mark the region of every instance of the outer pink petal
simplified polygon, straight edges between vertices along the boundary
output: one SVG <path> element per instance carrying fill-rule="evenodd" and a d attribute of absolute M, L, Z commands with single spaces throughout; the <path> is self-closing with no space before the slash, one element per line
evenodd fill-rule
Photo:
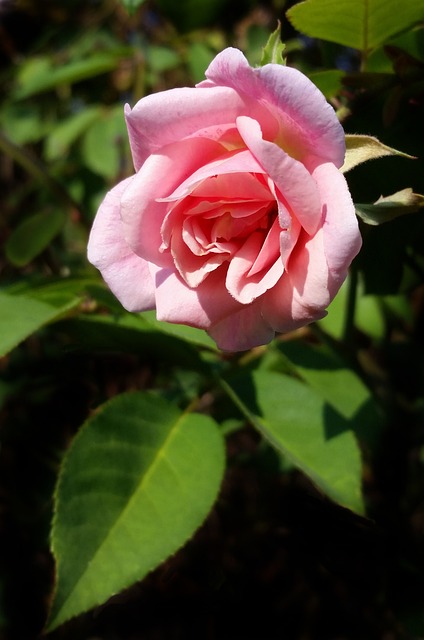
<path fill-rule="evenodd" d="M 246 95 L 257 100 L 266 101 L 274 108 L 273 112 L 280 120 L 283 135 L 291 153 L 297 157 L 312 155 L 334 163 L 338 168 L 343 164 L 345 151 L 345 141 L 343 129 L 338 121 L 333 109 L 326 101 L 323 95 L 309 79 L 297 70 L 286 66 L 271 64 L 255 69 L 251 68 L 243 54 L 237 49 L 227 48 L 215 57 L 206 71 L 207 81 L 199 84 L 200 87 L 223 86 L 232 87 L 241 95 Z"/>
<path fill-rule="evenodd" d="M 133 251 L 147 260 L 162 266 L 171 266 L 172 259 L 169 253 L 160 253 L 159 249 L 162 243 L 161 227 L 169 205 L 165 202 L 158 202 L 158 200 L 167 196 L 190 175 L 199 168 L 217 158 L 223 150 L 220 144 L 210 140 L 197 138 L 180 141 L 163 148 L 159 153 L 150 156 L 143 166 L 133 179 L 123 195 L 121 203 L 121 214 L 124 227 L 125 238 Z"/>
<path fill-rule="evenodd" d="M 247 111 L 243 99 L 231 87 L 214 87 L 213 92 L 206 92 L 193 88 L 179 88 L 157 93 L 144 97 L 132 109 L 126 104 L 125 113 L 135 169 L 138 171 L 149 155 L 157 152 L 160 148 L 193 135 L 208 137 L 214 134 L 207 130 L 212 126 L 216 127 L 215 136 L 220 137 L 220 127 L 229 124 L 234 125 L 237 116 Z"/>
<path fill-rule="evenodd" d="M 331 299 L 335 295 L 346 277 L 348 269 L 353 259 L 359 251 L 362 243 L 354 208 L 345 178 L 331 163 L 318 166 L 314 171 L 313 175 L 317 183 L 324 209 L 324 222 L 323 226 L 324 238 L 324 249 L 330 273 L 329 287 Z"/>
<path fill-rule="evenodd" d="M 160 320 L 180 324 L 184 324 L 207 330 L 215 323 L 240 309 L 241 305 L 235 301 L 225 289 L 225 267 L 218 269 L 207 277 L 205 281 L 196 288 L 190 288 L 174 270 L 168 269 L 162 269 L 150 264 L 150 269 L 156 286 L 156 302 L 157 318 Z"/>
<path fill-rule="evenodd" d="M 244 116 L 238 118 L 237 125 L 241 135 L 250 151 L 260 163 L 281 193 L 291 209 L 303 227 L 309 234 L 313 234 L 321 223 L 321 209 L 318 189 L 312 177 L 303 164 L 291 157 L 275 144 L 262 139 L 262 135 L 259 125 L 255 120 Z"/>
<path fill-rule="evenodd" d="M 319 189 L 323 210 L 323 226 L 314 237 L 301 236 L 290 258 L 287 270 L 275 287 L 263 296 L 262 311 L 264 316 L 277 331 L 285 332 L 326 316 L 326 308 L 338 291 L 346 276 L 349 265 L 360 249 L 361 240 L 350 194 L 344 177 L 332 163 L 317 166 L 313 174 Z"/>
<path fill-rule="evenodd" d="M 141 311 L 155 308 L 155 295 L 153 281 L 146 261 L 135 254 L 125 241 L 123 234 L 122 222 L 120 216 L 120 199 L 122 194 L 131 183 L 134 178 L 128 178 L 120 183 L 108 193 L 100 206 L 92 227 L 88 244 L 88 260 L 100 270 L 105 281 L 124 307 L 129 311 Z"/>
<path fill-rule="evenodd" d="M 214 324 L 208 331 L 209 335 L 216 341 L 218 347 L 226 351 L 243 351 L 261 345 L 269 343 L 275 337 L 275 332 L 261 315 L 259 300 L 250 305 L 242 307 L 239 311 Z"/>
<path fill-rule="evenodd" d="M 264 317 L 276 331 L 285 332 L 296 328 L 326 315 L 326 308 L 330 302 L 329 281 L 329 274 L 324 249 L 323 233 L 321 228 L 314 237 L 310 238 L 304 233 L 299 240 L 297 245 L 291 256 L 289 267 L 274 288 L 266 293 L 262 299 L 262 312 Z"/>

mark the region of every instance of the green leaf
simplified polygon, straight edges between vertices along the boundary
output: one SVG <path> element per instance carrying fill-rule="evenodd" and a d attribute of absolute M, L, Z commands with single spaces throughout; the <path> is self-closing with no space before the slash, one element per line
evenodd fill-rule
<path fill-rule="evenodd" d="M 118 106 L 107 111 L 101 117 L 96 119 L 92 126 L 87 130 L 83 138 L 82 150 L 85 164 L 94 172 L 107 179 L 114 179 L 118 175 L 123 158 L 127 156 L 127 132 L 122 105 Z"/>
<path fill-rule="evenodd" d="M 278 343 L 277 348 L 290 362 L 297 373 L 329 403 L 347 419 L 351 419 L 360 411 L 363 406 L 371 400 L 371 394 L 369 390 L 353 370 L 348 367 L 339 357 L 322 347 L 312 346 L 298 340 Z"/>
<path fill-rule="evenodd" d="M 291 377 L 272 372 L 258 370 L 251 374 L 229 380 L 229 384 L 223 380 L 223 386 L 252 424 L 276 449 L 282 453 L 332 499 L 359 513 L 363 513 L 364 507 L 361 492 L 361 458 L 356 440 L 351 430 L 351 424 L 320 397 L 313 389 Z"/>
<path fill-rule="evenodd" d="M 365 135 L 348 134 L 345 136 L 346 146 L 346 152 L 344 164 L 341 168 L 341 172 L 345 173 L 360 164 L 369 160 L 381 158 L 387 156 L 400 156 L 409 159 L 415 159 L 414 157 L 387 146 L 382 143 L 376 138 L 371 136 Z"/>
<path fill-rule="evenodd" d="M 105 314 L 81 315 L 61 323 L 60 330 L 65 332 L 73 347 L 79 350 L 84 349 L 111 352 L 123 352 L 142 355 L 144 359 L 151 359 L 158 364 L 166 363 L 204 372 L 205 374 L 209 374 L 209 367 L 201 358 L 197 349 L 187 339 L 168 334 L 146 320 L 141 315 L 126 313 L 126 314 L 114 317 Z"/>
<path fill-rule="evenodd" d="M 322 346 L 313 346 L 297 340 L 280 342 L 276 346 L 277 350 L 289 361 L 292 370 L 317 392 L 323 400 L 327 402 L 342 416 L 350 422 L 351 427 L 363 440 L 374 443 L 380 432 L 381 422 L 377 406 L 370 391 L 361 379 L 339 356 Z"/>
<path fill-rule="evenodd" d="M 14 348 L 25 339 L 48 323 L 62 316 L 69 307 L 59 308 L 46 303 L 33 299 L 29 296 L 9 295 L 0 291 L 0 356 L 3 356 Z"/>
<path fill-rule="evenodd" d="M 270 35 L 266 44 L 263 49 L 261 58 L 260 65 L 263 66 L 269 63 L 273 63 L 282 65 L 286 65 L 286 59 L 284 56 L 285 46 L 281 40 L 281 24 L 278 20 L 278 25 L 276 30 Z"/>
<path fill-rule="evenodd" d="M 224 470 L 224 444 L 216 424 L 209 416 L 183 413 L 156 395 L 138 392 L 121 395 L 105 404 L 85 423 L 64 460 L 57 487 L 52 537 L 52 547 L 57 565 L 57 584 L 50 618 L 49 631 L 69 619 L 105 601 L 114 594 L 141 579 L 185 543 L 206 518 L 218 494 Z"/>
<path fill-rule="evenodd" d="M 355 319 L 355 326 L 364 334 L 378 341 L 384 339 L 387 329 L 386 317 L 387 313 L 403 316 L 404 322 L 411 322 L 411 318 L 405 306 L 404 296 L 386 295 L 384 279 L 378 271 L 377 276 L 379 285 L 382 290 L 380 295 L 365 294 L 365 286 L 361 279 L 357 291 Z M 317 322 L 324 331 L 337 340 L 341 340 L 343 338 L 347 300 L 347 292 L 349 284 L 349 275 L 339 292 L 328 308 L 328 315 Z M 375 255 L 371 251 L 373 272 L 375 271 Z M 393 248 L 389 246 L 389 255 Z M 380 260 L 380 264 L 387 261 Z M 400 309 L 397 313 L 395 308 Z"/>
<path fill-rule="evenodd" d="M 413 192 L 411 188 L 408 188 L 386 197 L 381 196 L 374 204 L 355 204 L 355 209 L 357 214 L 366 224 L 373 225 L 379 225 L 404 215 L 412 213 L 416 213 L 419 209 L 424 207 L 424 196 Z"/>
<path fill-rule="evenodd" d="M 289 9 L 286 15 L 296 29 L 311 37 L 326 40 L 357 49 L 365 53 L 384 43 L 392 36 L 404 30 L 424 18 L 424 5 L 422 0 L 408 0 L 400 6 L 398 0 L 342 0 L 307 0 L 297 4 Z"/>
<path fill-rule="evenodd" d="M 46 140 L 45 153 L 46 159 L 51 161 L 62 158 L 68 151 L 70 146 L 97 120 L 101 117 L 102 111 L 102 107 L 97 105 L 88 107 L 64 120 L 62 120 L 58 126 L 56 126 Z"/>
<path fill-rule="evenodd" d="M 17 266 L 24 266 L 41 253 L 61 230 L 67 218 L 62 210 L 55 209 L 50 211 L 36 214 L 25 219 L 12 233 L 9 237 L 5 245 L 5 251 L 7 259 L 13 264 Z"/>

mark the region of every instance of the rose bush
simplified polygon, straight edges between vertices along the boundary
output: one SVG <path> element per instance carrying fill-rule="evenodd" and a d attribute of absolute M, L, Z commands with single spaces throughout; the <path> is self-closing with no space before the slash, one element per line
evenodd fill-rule
<path fill-rule="evenodd" d="M 230 48 L 217 55 L 206 71 L 206 79 L 194 88 L 178 88 L 147 96 L 125 112 L 136 174 L 112 188 L 99 208 L 89 239 L 88 256 L 127 311 L 156 310 L 158 319 L 206 329 L 223 350 L 242 350 L 271 341 L 276 332 L 286 332 L 325 316 L 327 307 L 345 279 L 349 265 L 362 244 L 353 205 L 344 177 L 339 170 L 345 155 L 344 133 L 334 111 L 317 88 L 298 70 L 274 64 L 252 69 L 240 51 Z"/>

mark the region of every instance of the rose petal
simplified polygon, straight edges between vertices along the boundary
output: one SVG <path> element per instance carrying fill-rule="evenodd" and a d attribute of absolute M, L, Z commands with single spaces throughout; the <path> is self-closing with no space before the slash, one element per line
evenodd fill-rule
<path fill-rule="evenodd" d="M 123 195 L 121 202 L 121 214 L 124 227 L 125 238 L 133 251 L 147 260 L 162 266 L 169 266 L 173 263 L 169 253 L 161 253 L 160 249 L 162 242 L 161 227 L 169 205 L 157 200 L 171 192 L 199 167 L 209 163 L 222 154 L 222 146 L 214 141 L 202 139 L 189 139 L 180 141 L 163 148 L 160 153 L 151 155 L 140 170 L 134 177 Z"/>
<path fill-rule="evenodd" d="M 230 296 L 225 287 L 225 267 L 219 269 L 212 273 L 196 288 L 190 288 L 175 271 L 175 269 L 163 269 L 150 263 L 150 268 L 156 288 L 156 302 L 157 318 L 160 320 L 175 323 L 185 324 L 203 329 L 209 329 L 211 325 L 236 312 L 241 306 Z"/>
<path fill-rule="evenodd" d="M 312 174 L 316 180 L 325 212 L 325 217 L 323 226 L 324 238 L 324 249 L 331 277 L 329 285 L 331 299 L 335 295 L 346 277 L 348 268 L 360 249 L 362 242 L 354 207 L 345 178 L 331 163 L 318 166 Z"/>
<path fill-rule="evenodd" d="M 280 121 L 285 147 L 288 152 L 305 162 L 307 155 L 316 156 L 333 163 L 338 167 L 342 166 L 345 153 L 345 143 L 344 132 L 332 108 L 326 101 L 324 96 L 310 80 L 298 70 L 283 65 L 269 64 L 259 68 L 251 68 L 241 51 L 231 48 L 227 48 L 215 57 L 205 73 L 207 81 L 196 86 L 203 87 L 224 86 L 233 88 L 238 92 L 256 100 L 267 101 L 274 109 L 273 113 Z M 264 123 L 259 116 L 258 120 L 263 128 Z M 264 132 L 265 139 L 271 139 Z"/>
<path fill-rule="evenodd" d="M 201 91 L 195 88 L 178 88 L 149 95 L 142 98 L 132 109 L 126 104 L 125 113 L 133 160 L 137 172 L 149 156 L 165 146 L 182 140 L 195 134 L 199 137 L 218 139 L 221 133 L 221 129 L 226 126 L 233 127 L 237 116 L 247 111 L 243 99 L 230 87 L 214 87 L 213 96 L 208 92 Z"/>
<path fill-rule="evenodd" d="M 120 216 L 120 199 L 122 194 L 131 183 L 134 178 L 128 178 L 120 183 L 108 193 L 100 206 L 92 227 L 88 244 L 88 260 L 100 270 L 105 281 L 124 307 L 129 311 L 141 311 L 155 308 L 155 291 L 147 262 L 135 254 L 126 242 L 123 235 L 122 222 Z"/>
<path fill-rule="evenodd" d="M 181 182 L 175 190 L 166 197 L 160 198 L 161 202 L 170 202 L 178 200 L 192 193 L 197 188 L 201 189 L 205 180 L 214 176 L 222 176 L 227 174 L 230 181 L 233 174 L 255 173 L 260 174 L 264 174 L 265 170 L 248 149 L 236 152 L 221 154 L 220 158 L 212 160 L 192 173 L 185 181 Z M 236 190 L 233 197 L 238 198 L 236 183 L 234 183 Z M 205 140 L 199 140 L 197 143 L 204 144 Z"/>
<path fill-rule="evenodd" d="M 241 351 L 245 350 L 268 343 L 274 338 L 275 332 L 261 315 L 260 311 L 259 300 L 251 305 L 243 307 L 237 312 L 214 324 L 208 331 L 209 335 L 215 340 L 219 348 L 226 351 Z"/>
<path fill-rule="evenodd" d="M 227 289 L 236 300 L 243 304 L 248 304 L 260 296 L 275 285 L 283 273 L 284 267 L 279 254 L 279 247 L 278 234 L 275 240 L 274 252 L 270 248 L 269 263 L 263 270 L 255 272 L 251 274 L 250 271 L 255 263 L 264 241 L 263 233 L 259 232 L 254 232 L 246 241 L 239 251 L 232 259 L 229 266 L 226 281 L 226 285 Z"/>
<path fill-rule="evenodd" d="M 205 256 L 200 256 L 194 255 L 182 238 L 181 231 L 175 232 L 172 237 L 171 250 L 175 264 L 181 276 L 185 281 L 189 287 L 194 288 L 198 287 L 212 271 L 216 270 L 222 263 L 228 261 L 230 256 L 230 252 L 219 252 L 221 253 L 210 252 Z"/>
<path fill-rule="evenodd" d="M 325 316 L 325 310 L 331 300 L 329 288 L 329 272 L 324 250 L 323 232 L 321 228 L 312 238 L 303 231 L 290 258 L 290 267 L 276 285 L 263 296 L 261 310 L 264 317 L 275 330 L 281 332 L 286 332 Z"/>
<path fill-rule="evenodd" d="M 293 213 L 310 236 L 315 232 L 321 221 L 321 209 L 318 189 L 312 177 L 303 164 L 292 158 L 276 145 L 263 139 L 259 125 L 255 120 L 243 116 L 237 119 L 237 125 L 241 135 L 247 146 L 252 153 L 278 188 Z"/>

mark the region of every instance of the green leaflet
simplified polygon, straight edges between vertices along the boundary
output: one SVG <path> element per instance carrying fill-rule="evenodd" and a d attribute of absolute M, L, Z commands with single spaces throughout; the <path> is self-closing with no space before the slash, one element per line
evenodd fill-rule
<path fill-rule="evenodd" d="M 286 14 L 295 28 L 309 36 L 326 40 L 357 49 L 365 53 L 384 43 L 391 37 L 424 18 L 424 5 L 422 0 L 408 0 L 402 4 L 401 11 L 397 0 L 307 0 L 294 5 Z"/>
<path fill-rule="evenodd" d="M 215 422 L 208 416 L 184 413 L 158 396 L 139 392 L 121 395 L 102 406 L 84 425 L 65 458 L 57 487 L 52 538 L 52 548 L 57 564 L 57 584 L 49 624 L 50 630 L 67 620 L 105 601 L 114 594 L 141 579 L 187 541 L 204 520 L 217 497 L 224 469 L 224 450 L 223 441 Z"/>
<path fill-rule="evenodd" d="M 413 193 L 412 189 L 408 188 L 386 197 L 381 196 L 374 204 L 355 204 L 355 209 L 357 214 L 365 223 L 375 226 L 387 222 L 404 215 L 417 212 L 424 207 L 424 196 L 422 195 Z"/>
<path fill-rule="evenodd" d="M 48 323 L 60 318 L 70 309 L 80 302 L 75 298 L 61 307 L 54 306 L 45 302 L 34 299 L 28 296 L 14 295 L 10 295 L 0 292 L 0 356 L 5 355 L 25 339 Z"/>
<path fill-rule="evenodd" d="M 341 172 L 345 173 L 360 164 L 369 160 L 376 159 L 388 156 L 400 156 L 409 159 L 416 159 L 407 154 L 387 146 L 380 142 L 377 138 L 366 135 L 361 135 L 349 134 L 345 136 L 346 144 L 346 152 L 344 164 L 341 168 Z"/>
<path fill-rule="evenodd" d="M 359 513 L 363 513 L 364 507 L 361 492 L 361 459 L 358 445 L 352 432 L 350 422 L 338 413 L 308 386 L 288 376 L 266 371 L 256 371 L 251 374 L 237 377 L 222 383 L 225 390 L 256 429 L 279 451 L 284 455 L 330 497 L 341 504 Z"/>

